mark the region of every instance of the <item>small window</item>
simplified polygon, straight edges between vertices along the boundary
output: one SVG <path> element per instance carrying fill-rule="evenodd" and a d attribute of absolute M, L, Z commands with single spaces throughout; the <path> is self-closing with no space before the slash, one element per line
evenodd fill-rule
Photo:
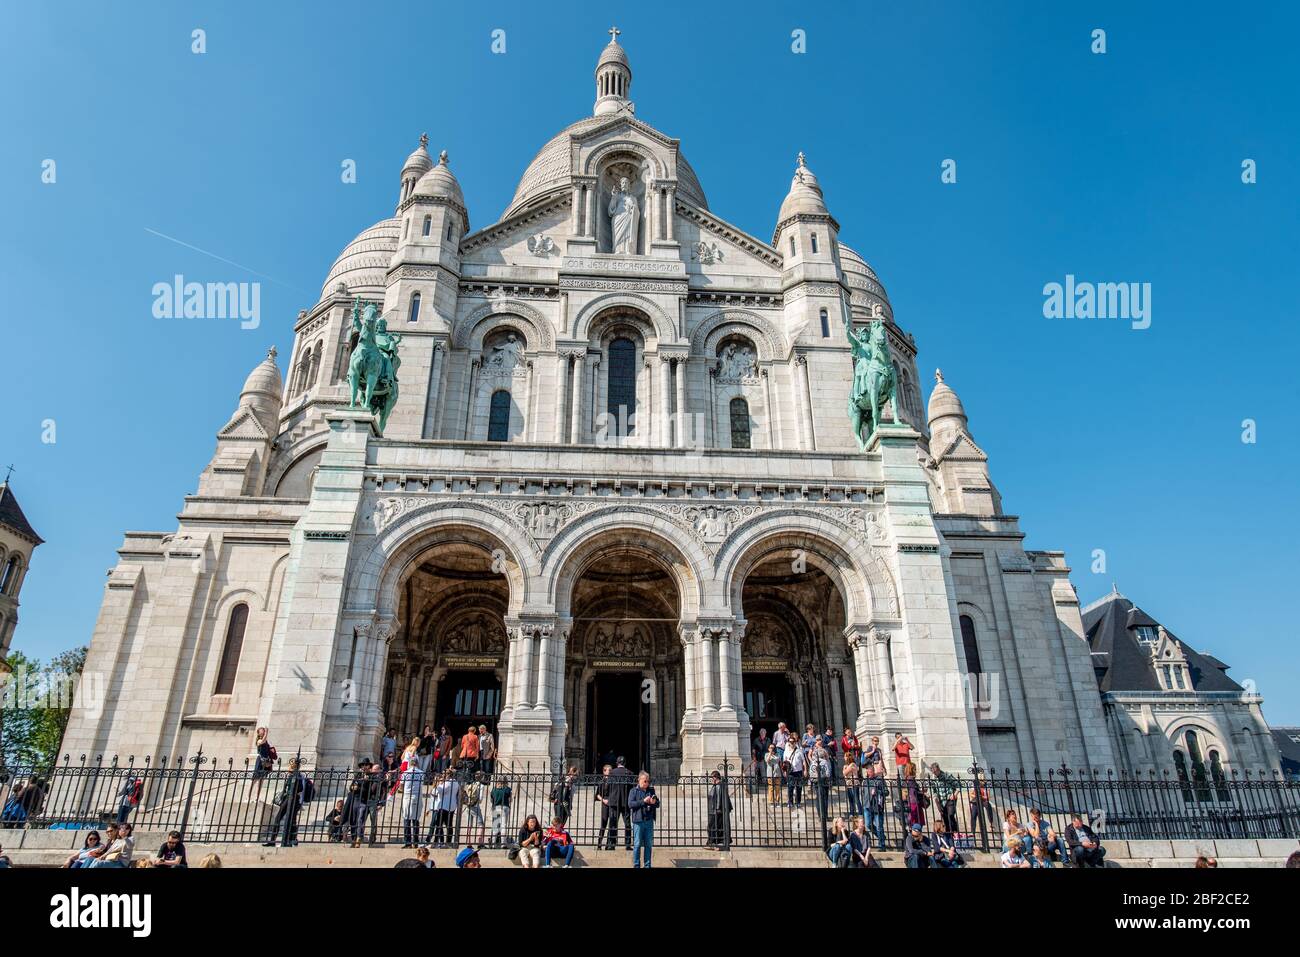
<path fill-rule="evenodd" d="M 493 393 L 491 399 L 487 439 L 491 441 L 504 442 L 509 440 L 509 434 L 511 403 L 511 393 L 507 390 L 499 390 Z"/>
<path fill-rule="evenodd" d="M 446 240 L 451 241 L 453 237 L 453 224 L 451 220 L 448 220 L 446 231 Z"/>
<path fill-rule="evenodd" d="M 751 449 L 751 423 L 748 405 L 744 398 L 737 397 L 732 399 L 729 404 L 731 443 L 732 449 Z"/>
<path fill-rule="evenodd" d="M 429 236 L 431 231 L 431 215 L 427 215 L 424 217 L 422 234 L 425 238 Z"/>
<path fill-rule="evenodd" d="M 409 233 L 409 229 L 410 221 L 409 217 L 404 219 L 403 226 L 402 238 L 406 239 Z"/>
<path fill-rule="evenodd" d="M 830 338 L 830 333 L 828 313 L 827 309 L 824 308 L 819 311 L 819 315 L 821 330 L 821 336 L 824 338 Z"/>
<path fill-rule="evenodd" d="M 231 610 L 214 694 L 228 695 L 233 693 L 248 615 L 248 605 L 240 602 Z"/>
<path fill-rule="evenodd" d="M 410 305 L 409 318 L 408 322 L 416 322 L 419 318 L 421 299 L 421 294 L 417 292 L 412 295 Z"/>
<path fill-rule="evenodd" d="M 967 615 L 961 615 L 959 621 L 963 650 L 974 702 L 977 709 L 984 707 L 985 703 L 981 699 L 981 687 L 982 665 L 973 619 Z"/>
<path fill-rule="evenodd" d="M 796 238 L 792 235 L 789 240 L 790 255 L 796 255 Z"/>
<path fill-rule="evenodd" d="M 2 578 L 0 578 L 0 594 L 5 594 L 12 595 L 15 589 L 21 563 L 19 555 L 15 554 L 9 560 L 5 566 Z"/>
<path fill-rule="evenodd" d="M 817 235 L 815 232 L 811 234 L 811 250 L 814 255 L 818 252 L 818 242 Z"/>

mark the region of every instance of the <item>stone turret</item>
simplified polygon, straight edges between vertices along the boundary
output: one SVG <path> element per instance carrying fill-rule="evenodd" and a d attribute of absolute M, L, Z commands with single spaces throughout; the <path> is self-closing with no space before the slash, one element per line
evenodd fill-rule
<path fill-rule="evenodd" d="M 427 133 L 420 136 L 419 145 L 408 157 L 401 169 L 398 207 L 399 211 L 402 203 L 413 193 L 416 184 L 422 176 L 432 168 L 433 163 L 427 151 L 428 137 Z"/>
<path fill-rule="evenodd" d="M 990 479 L 987 455 L 975 442 L 969 430 L 967 414 L 961 401 L 953 389 L 945 382 L 941 370 L 936 370 L 936 384 L 928 404 L 931 458 L 928 465 L 935 470 L 939 493 L 943 501 L 942 512 L 979 515 L 1001 515 L 1002 511 L 1000 494 Z"/>
<path fill-rule="evenodd" d="M 236 411 L 217 435 L 217 448 L 209 464 L 200 477 L 198 494 L 204 496 L 254 496 L 262 494 L 262 487 L 277 432 L 283 392 L 283 380 L 275 360 L 277 351 L 273 345 L 263 361 L 249 374 L 241 391 Z"/>
<path fill-rule="evenodd" d="M 595 71 L 596 89 L 596 100 L 594 106 L 594 115 L 600 116 L 616 113 L 623 109 L 634 113 L 634 105 L 629 98 L 632 75 L 626 52 L 617 41 L 617 36 L 622 32 L 613 26 L 610 30 L 611 40 L 602 52 Z"/>
<path fill-rule="evenodd" d="M 827 338 L 841 339 L 844 304 L 839 288 L 841 270 L 837 246 L 839 223 L 830 215 L 819 181 L 807 164 L 804 154 L 800 151 L 789 190 L 781 205 L 772 243 L 782 256 L 782 288 L 787 298 L 786 325 L 791 336 L 820 340 Z M 806 295 L 790 293 L 801 285 L 805 285 Z M 826 311 L 826 324 L 822 322 L 822 310 Z"/>

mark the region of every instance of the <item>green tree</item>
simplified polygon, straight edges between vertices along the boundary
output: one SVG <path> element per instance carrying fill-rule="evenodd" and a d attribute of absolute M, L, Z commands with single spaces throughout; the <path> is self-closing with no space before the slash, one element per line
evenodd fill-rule
<path fill-rule="evenodd" d="M 48 766 L 58 759 L 58 750 L 69 718 L 71 705 L 71 679 L 80 678 L 88 648 L 81 646 L 55 656 L 48 666 L 42 667 L 41 661 L 13 650 L 4 661 L 4 673 L 0 675 L 0 765 L 11 769 L 26 766 Z"/>

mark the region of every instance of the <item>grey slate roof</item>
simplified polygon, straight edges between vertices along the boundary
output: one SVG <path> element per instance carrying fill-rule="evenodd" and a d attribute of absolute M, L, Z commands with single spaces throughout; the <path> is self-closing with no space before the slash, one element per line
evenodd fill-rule
<path fill-rule="evenodd" d="M 1137 636 L 1135 628 L 1141 624 L 1155 628 L 1162 624 L 1121 594 L 1113 593 L 1087 607 L 1083 613 L 1085 636 L 1093 653 L 1094 668 L 1101 692 L 1162 691 L 1147 648 Z M 1215 657 L 1197 652 L 1184 642 L 1180 642 L 1188 662 L 1194 691 L 1203 692 L 1239 692 L 1244 689 L 1225 674 L 1228 666 Z M 1176 634 L 1165 625 L 1169 637 L 1177 639 Z"/>
<path fill-rule="evenodd" d="M 1300 727 L 1275 727 L 1270 730 L 1278 750 L 1283 773 L 1289 778 L 1300 775 Z"/>
<path fill-rule="evenodd" d="M 7 526 L 21 535 L 41 544 L 43 541 L 27 520 L 7 482 L 2 482 L 0 486 L 0 525 Z"/>

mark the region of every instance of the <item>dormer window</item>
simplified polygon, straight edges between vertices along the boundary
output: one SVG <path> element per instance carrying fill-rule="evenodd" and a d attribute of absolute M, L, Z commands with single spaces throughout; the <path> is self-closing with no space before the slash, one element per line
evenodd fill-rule
<path fill-rule="evenodd" d="M 1138 640 L 1145 643 L 1154 644 L 1158 639 L 1158 633 L 1156 628 L 1152 626 L 1141 625 L 1135 628 Z"/>

